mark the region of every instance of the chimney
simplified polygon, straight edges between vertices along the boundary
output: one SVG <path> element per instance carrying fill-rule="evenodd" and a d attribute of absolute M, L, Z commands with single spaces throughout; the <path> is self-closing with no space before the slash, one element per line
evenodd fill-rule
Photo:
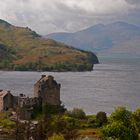
<path fill-rule="evenodd" d="M 22 93 L 18 95 L 21 97 L 25 97 L 24 96 Z"/>
<path fill-rule="evenodd" d="M 46 76 L 46 75 L 42 75 L 41 78 L 47 77 Z"/>
<path fill-rule="evenodd" d="M 0 93 L 1 92 L 4 90 L 0 89 Z"/>

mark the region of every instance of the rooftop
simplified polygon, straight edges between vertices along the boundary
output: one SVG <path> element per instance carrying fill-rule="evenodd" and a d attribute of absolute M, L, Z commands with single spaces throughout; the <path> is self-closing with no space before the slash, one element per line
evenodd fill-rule
<path fill-rule="evenodd" d="M 11 92 L 9 91 L 0 90 L 0 98 L 6 97 L 5 96 L 9 93 Z"/>
<path fill-rule="evenodd" d="M 42 75 L 41 77 L 36 83 L 49 80 L 49 79 L 53 80 L 54 79 L 53 76 L 49 75 L 48 76 L 46 75 Z"/>

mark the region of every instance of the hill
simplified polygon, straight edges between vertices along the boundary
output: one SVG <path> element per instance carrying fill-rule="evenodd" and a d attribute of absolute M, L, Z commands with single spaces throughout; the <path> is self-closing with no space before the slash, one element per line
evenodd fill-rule
<path fill-rule="evenodd" d="M 100 54 L 104 54 L 107 58 L 108 56 L 125 57 L 132 57 L 132 56 L 136 57 L 140 57 L 140 27 L 132 24 L 130 24 L 123 22 L 117 22 L 109 24 L 105 25 L 103 24 L 98 24 L 94 26 L 88 28 L 74 33 L 53 33 L 46 36 L 48 38 L 54 39 L 58 41 L 60 41 L 84 50 L 92 51 L 96 52 Z"/>
<path fill-rule="evenodd" d="M 58 42 L 51 39 L 45 39 L 27 27 L 26 28 L 22 27 L 18 27 L 14 26 L 7 22 L 3 20 L 0 20 L 0 69 L 3 70 L 38 70 L 59 71 L 79 71 L 92 70 L 94 64 L 98 63 L 98 59 L 96 55 L 90 52 L 80 50 L 64 44 Z"/>

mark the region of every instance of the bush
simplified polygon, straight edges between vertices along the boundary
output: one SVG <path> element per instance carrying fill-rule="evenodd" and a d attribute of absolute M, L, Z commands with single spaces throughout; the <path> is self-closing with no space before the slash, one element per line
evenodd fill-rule
<path fill-rule="evenodd" d="M 88 120 L 87 121 L 88 127 L 95 127 L 93 128 L 97 127 L 97 124 L 96 115 L 88 115 L 87 118 Z"/>
<path fill-rule="evenodd" d="M 66 110 L 65 106 L 61 104 L 62 105 L 53 105 L 47 104 L 43 106 L 42 111 L 43 115 L 46 117 L 50 117 L 52 115 L 63 114 Z"/>
<path fill-rule="evenodd" d="M 138 109 L 134 112 L 133 112 L 132 116 L 133 114 L 133 122 L 138 133 L 140 133 L 140 109 Z"/>
<path fill-rule="evenodd" d="M 109 119 L 109 124 L 104 127 L 103 127 L 102 131 L 104 136 L 106 137 L 117 138 L 119 140 L 138 140 L 138 134 L 135 128 L 132 119 L 133 121 L 132 114 L 130 111 L 126 110 L 126 108 L 122 107 L 118 107 L 111 115 Z"/>
<path fill-rule="evenodd" d="M 86 118 L 86 114 L 85 113 L 82 109 L 76 108 L 75 108 L 71 111 L 67 111 L 66 114 L 67 115 L 74 118 L 81 119 L 85 119 Z"/>
<path fill-rule="evenodd" d="M 66 140 L 73 139 L 77 137 L 78 136 L 77 132 L 75 120 L 73 118 L 62 116 L 55 116 L 51 119 L 54 120 L 50 122 L 52 122 L 50 126 L 52 128 L 53 132 L 53 133 L 62 134 Z"/>
<path fill-rule="evenodd" d="M 101 126 L 106 123 L 107 123 L 107 117 L 105 112 L 98 112 L 96 116 L 97 124 L 98 122 L 99 126 Z"/>
<path fill-rule="evenodd" d="M 122 123 L 124 122 L 115 121 L 117 122 L 112 122 L 112 123 L 107 125 L 104 127 L 103 127 L 102 131 L 105 137 L 117 138 L 119 140 L 138 140 L 138 135 L 131 129 L 127 127 Z"/>
<path fill-rule="evenodd" d="M 48 138 L 48 140 L 64 140 L 64 137 L 61 135 L 59 135 L 55 133 L 54 132 L 53 136 Z"/>
<path fill-rule="evenodd" d="M 114 112 L 113 111 L 109 119 L 110 122 L 119 121 L 124 123 L 124 125 L 129 126 L 131 125 L 132 116 L 132 112 L 131 112 L 125 109 L 127 108 L 124 107 L 120 107 L 116 108 Z"/>

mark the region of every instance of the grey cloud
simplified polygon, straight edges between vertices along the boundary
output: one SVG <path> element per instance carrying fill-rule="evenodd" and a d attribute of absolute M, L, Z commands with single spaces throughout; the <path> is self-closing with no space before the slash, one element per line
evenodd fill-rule
<path fill-rule="evenodd" d="M 124 0 L 127 2 L 131 4 L 140 4 L 140 0 Z"/>
<path fill-rule="evenodd" d="M 15 25 L 22 26 L 27 26 L 31 28 L 41 34 L 45 34 L 53 32 L 63 31 L 67 31 L 72 32 L 91 26 L 97 23 L 106 23 L 113 22 L 118 20 L 129 21 L 133 18 L 133 22 L 139 24 L 140 22 L 139 18 L 137 13 L 139 12 L 138 6 L 130 6 L 132 2 L 131 0 L 108 0 L 104 1 L 100 0 L 79 0 L 81 1 L 73 0 L 40 0 L 6 0 L 4 1 L 0 0 L 0 5 L 2 5 L 0 11 L 0 18 L 2 18 L 10 22 Z M 136 4 L 137 0 L 136 0 L 132 0 L 135 1 Z"/>

